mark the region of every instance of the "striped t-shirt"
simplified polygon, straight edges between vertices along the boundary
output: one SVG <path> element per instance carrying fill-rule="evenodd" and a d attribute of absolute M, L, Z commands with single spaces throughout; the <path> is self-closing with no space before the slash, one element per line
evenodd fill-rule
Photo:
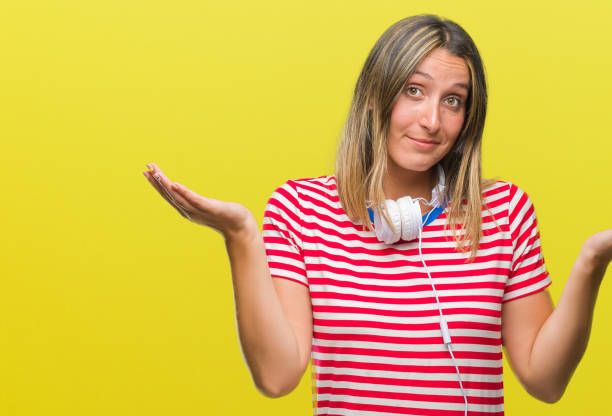
<path fill-rule="evenodd" d="M 418 255 L 418 239 L 389 245 L 379 242 L 373 231 L 365 231 L 348 218 L 340 203 L 334 175 L 287 181 L 273 193 L 267 204 L 263 224 L 263 235 L 271 277 L 290 279 L 309 288 L 313 312 L 312 363 L 314 414 L 363 416 L 408 415 L 464 416 L 464 401 L 455 367 L 443 342 L 439 324 L 439 312 L 428 277 Z M 452 339 L 453 351 L 468 400 L 469 415 L 504 415 L 501 324 L 502 303 L 543 290 L 551 284 L 541 251 L 535 211 L 529 197 L 514 184 L 499 181 L 483 191 L 487 209 L 482 210 L 482 237 L 474 262 L 466 262 L 470 252 L 458 252 L 450 230 L 444 227 L 448 208 L 423 228 L 422 249 L 424 259 L 430 271 Z"/>

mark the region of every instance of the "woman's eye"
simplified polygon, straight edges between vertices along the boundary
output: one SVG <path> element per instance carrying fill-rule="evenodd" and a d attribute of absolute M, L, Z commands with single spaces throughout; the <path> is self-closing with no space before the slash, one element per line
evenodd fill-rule
<path fill-rule="evenodd" d="M 459 106 L 461 102 L 458 98 L 454 97 L 449 97 L 447 100 L 448 104 L 454 107 L 458 107 Z"/>
<path fill-rule="evenodd" d="M 419 95 L 420 93 L 420 89 L 416 87 L 408 87 L 406 90 L 409 96 L 413 96 L 415 97 Z"/>

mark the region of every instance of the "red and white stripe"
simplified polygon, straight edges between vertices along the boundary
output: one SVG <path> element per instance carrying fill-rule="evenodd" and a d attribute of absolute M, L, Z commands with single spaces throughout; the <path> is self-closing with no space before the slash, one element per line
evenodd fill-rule
<path fill-rule="evenodd" d="M 388 245 L 378 241 L 375 234 L 350 221 L 341 207 L 334 176 L 287 181 L 274 192 L 268 202 L 264 216 L 263 235 L 271 276 L 288 279 L 309 287 L 313 311 L 312 368 L 315 381 L 314 414 L 319 415 L 378 416 L 383 415 L 414 415 L 463 416 L 464 403 L 455 368 L 441 337 L 438 310 L 429 280 L 418 255 L 417 239 Z M 451 334 L 454 353 L 468 398 L 470 415 L 503 415 L 503 371 L 501 329 L 501 303 L 543 290 L 551 283 L 542 255 L 535 212 L 528 196 L 514 184 L 499 181 L 483 192 L 487 208 L 482 211 L 482 236 L 476 260 L 466 263 L 469 253 L 458 252 L 449 229 L 445 229 L 446 211 L 423 229 L 422 251 L 436 288 Z"/>

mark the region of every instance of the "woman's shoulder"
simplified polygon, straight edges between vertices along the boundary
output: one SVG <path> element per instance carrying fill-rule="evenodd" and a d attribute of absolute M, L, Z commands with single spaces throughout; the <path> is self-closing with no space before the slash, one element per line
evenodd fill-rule
<path fill-rule="evenodd" d="M 296 179 L 291 179 L 287 181 L 295 184 L 296 185 L 302 185 L 321 186 L 329 188 L 336 188 L 336 182 L 335 175 L 323 175 L 321 176 L 304 178 Z"/>
<path fill-rule="evenodd" d="M 272 195 L 272 199 L 276 196 L 283 195 L 295 205 L 301 205 L 301 200 L 304 195 L 314 196 L 318 198 L 322 197 L 332 200 L 337 199 L 337 189 L 335 175 L 323 175 L 316 177 L 310 177 L 295 179 L 289 179 L 275 189 Z"/>
<path fill-rule="evenodd" d="M 294 179 L 290 179 L 278 187 L 281 188 L 290 189 L 296 192 L 302 191 L 305 189 L 316 190 L 318 189 L 330 193 L 337 192 L 337 187 L 336 180 L 334 175 L 322 175 L 322 176 Z"/>
<path fill-rule="evenodd" d="M 507 181 L 497 178 L 492 178 L 490 179 L 483 179 L 481 187 L 483 196 L 485 198 L 492 195 L 504 192 L 506 190 L 508 190 L 511 185 L 511 183 Z"/>
<path fill-rule="evenodd" d="M 510 181 L 495 178 L 493 179 L 487 179 L 483 180 L 482 191 L 483 199 L 487 205 L 504 203 L 513 204 L 522 199 L 529 199 L 527 193 L 521 188 L 514 183 Z"/>

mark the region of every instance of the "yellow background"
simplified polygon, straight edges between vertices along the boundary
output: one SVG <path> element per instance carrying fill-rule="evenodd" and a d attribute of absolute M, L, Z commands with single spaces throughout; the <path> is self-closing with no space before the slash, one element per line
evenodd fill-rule
<path fill-rule="evenodd" d="M 0 151 L 2 236 L 0 250 L 0 415 L 310 415 L 310 373 L 290 396 L 274 400 L 261 396 L 253 387 L 237 341 L 229 267 L 221 235 L 186 221 L 156 194 L 141 174 L 147 162 L 154 161 L 172 178 L 206 196 L 240 202 L 249 208 L 261 224 L 265 204 L 272 191 L 287 179 L 332 174 L 336 147 L 357 76 L 370 48 L 387 27 L 403 17 L 427 11 L 459 21 L 476 41 L 485 62 L 490 90 L 490 104 L 484 144 L 484 174 L 515 182 L 531 195 L 538 213 L 545 256 L 553 281 L 550 291 L 557 302 L 583 240 L 596 231 L 611 227 L 610 165 L 612 152 L 609 124 L 611 119 L 612 3 L 603 0 L 560 3 L 556 1 L 473 2 L 469 1 L 236 1 L 232 2 L 127 0 L 51 1 L 14 0 L 0 5 Z M 610 328 L 612 288 L 605 279 L 599 296 L 589 348 L 562 400 L 551 407 L 525 394 L 506 364 L 505 393 L 507 414 L 571 415 L 607 413 L 612 371 Z"/>

